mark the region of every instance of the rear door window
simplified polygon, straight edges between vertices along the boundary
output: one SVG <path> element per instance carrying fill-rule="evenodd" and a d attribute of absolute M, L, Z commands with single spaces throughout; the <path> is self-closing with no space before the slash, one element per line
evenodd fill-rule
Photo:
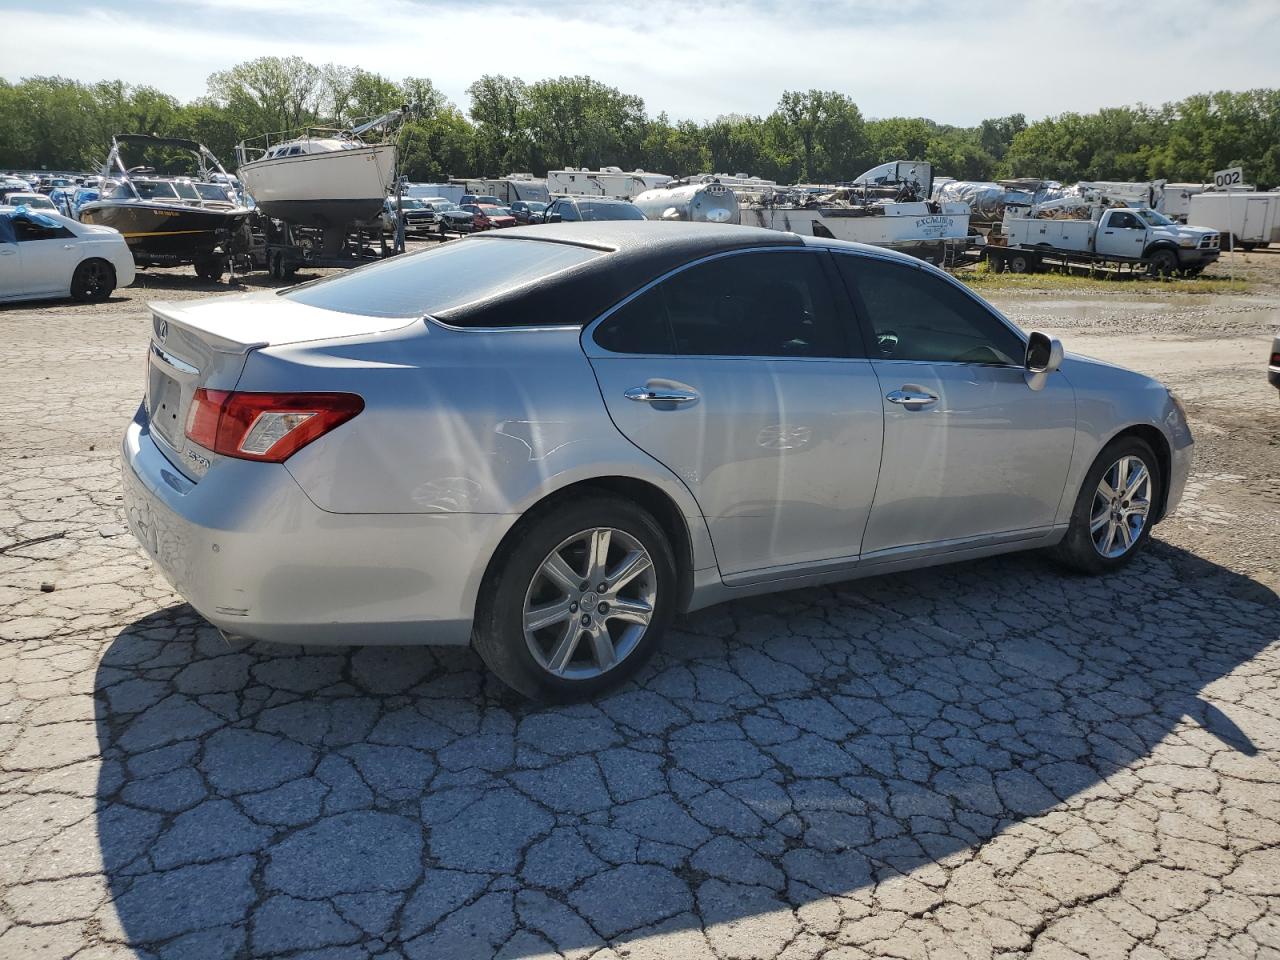
<path fill-rule="evenodd" d="M 688 355 L 755 356 L 787 358 L 804 357 L 848 357 L 849 353 L 819 253 L 773 251 L 732 255 L 693 266 L 662 283 L 677 354 Z"/>
<path fill-rule="evenodd" d="M 521 239 L 476 238 L 445 244 L 421 253 L 405 255 L 284 290 L 282 297 L 319 308 L 367 316 L 405 318 L 429 315 L 484 299 L 601 257 L 602 251 L 567 244 Z"/>
<path fill-rule="evenodd" d="M 820 253 L 801 251 L 771 251 L 736 254 L 694 265 L 666 279 L 606 317 L 595 329 L 593 337 L 598 346 L 616 353 L 703 356 L 791 358 L 815 357 L 834 358 L 851 356 Z"/>

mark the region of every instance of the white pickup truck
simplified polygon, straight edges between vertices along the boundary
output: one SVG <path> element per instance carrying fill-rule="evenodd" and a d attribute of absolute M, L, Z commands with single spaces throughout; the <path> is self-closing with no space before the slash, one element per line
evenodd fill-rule
<path fill-rule="evenodd" d="M 1054 219 L 1007 216 L 1005 222 L 1006 245 L 986 247 L 985 254 L 997 268 L 1017 273 L 1035 271 L 1046 261 L 1087 265 L 1126 264 L 1145 267 L 1150 274 L 1195 276 L 1220 256 L 1220 238 L 1217 230 L 1180 225 L 1150 208 L 1113 208 L 1104 209 L 1094 220 Z"/>

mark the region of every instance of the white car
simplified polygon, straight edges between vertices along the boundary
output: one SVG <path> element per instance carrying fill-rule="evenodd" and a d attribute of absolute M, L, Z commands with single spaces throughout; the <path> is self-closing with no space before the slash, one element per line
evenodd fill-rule
<path fill-rule="evenodd" d="M 43 212 L 47 211 L 57 213 L 58 209 L 55 203 L 47 196 L 37 193 L 10 193 L 5 199 L 5 205 L 13 207 L 25 206 L 30 209 Z"/>
<path fill-rule="evenodd" d="M 82 301 L 103 301 L 117 288 L 131 285 L 135 276 L 135 263 L 124 237 L 115 229 L 84 224 L 47 210 L 35 210 L 25 207 L 0 206 L 0 301 L 72 297 Z"/>

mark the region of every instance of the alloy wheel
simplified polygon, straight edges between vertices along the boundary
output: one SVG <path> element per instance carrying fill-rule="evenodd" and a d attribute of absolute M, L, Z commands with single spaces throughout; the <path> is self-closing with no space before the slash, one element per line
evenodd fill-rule
<path fill-rule="evenodd" d="M 85 296 L 91 299 L 99 297 L 105 292 L 107 275 L 105 266 L 100 263 L 88 262 L 83 265 L 83 274 L 82 289 Z"/>
<path fill-rule="evenodd" d="M 552 675 L 573 681 L 595 678 L 617 666 L 634 651 L 649 628 L 657 604 L 657 576 L 652 557 L 639 539 L 618 528 L 597 527 L 574 534 L 552 550 L 538 567 L 526 592 L 523 614 L 524 639 L 536 662 Z"/>
<path fill-rule="evenodd" d="M 1151 474 L 1145 463 L 1138 456 L 1126 455 L 1114 463 L 1104 472 L 1094 496 L 1090 517 L 1090 535 L 1095 548 L 1100 555 L 1109 559 L 1121 557 L 1131 549 L 1141 535 L 1149 517 L 1152 486 Z"/>

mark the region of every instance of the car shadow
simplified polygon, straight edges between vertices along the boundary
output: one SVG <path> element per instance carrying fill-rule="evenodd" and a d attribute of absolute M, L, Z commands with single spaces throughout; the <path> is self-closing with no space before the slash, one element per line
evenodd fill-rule
<path fill-rule="evenodd" d="M 1013 556 L 725 604 L 681 619 L 639 679 L 590 704 L 539 707 L 509 695 L 468 649 L 291 647 L 228 643 L 183 605 L 128 625 L 109 645 L 97 670 L 96 705 L 101 764 L 98 840 L 116 911 L 128 942 L 160 958 L 284 954 L 327 947 L 344 957 L 493 957 L 595 948 L 655 931 L 703 928 L 856 893 L 972 848 L 1081 794 L 1124 797 L 1124 772 L 1138 767 L 1166 737 L 1204 734 L 1233 753 L 1255 754 L 1246 710 L 1205 692 L 1280 636 L 1280 602 L 1261 584 L 1173 547 L 1155 541 L 1126 571 L 1099 579 L 1065 576 L 1038 555 Z"/>

